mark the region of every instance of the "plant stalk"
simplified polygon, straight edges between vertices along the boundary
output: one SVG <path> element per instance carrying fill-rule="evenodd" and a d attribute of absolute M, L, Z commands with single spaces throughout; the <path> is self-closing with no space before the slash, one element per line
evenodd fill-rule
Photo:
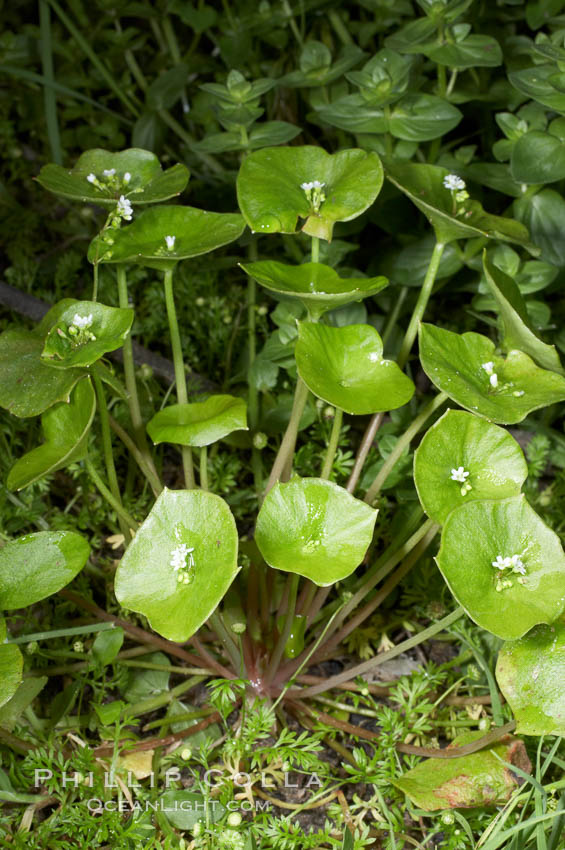
<path fill-rule="evenodd" d="M 114 510 L 119 519 L 121 518 L 128 526 L 128 531 L 132 530 L 135 531 L 140 526 L 137 522 L 126 510 L 105 485 L 91 461 L 87 458 L 85 462 L 85 466 L 90 477 L 97 488 L 103 497 Z"/>
<path fill-rule="evenodd" d="M 430 260 L 424 281 L 417 300 L 409 325 L 405 335 L 397 361 L 400 368 L 403 368 L 407 360 L 418 332 L 419 324 L 422 319 L 428 303 L 433 287 L 445 246 L 445 244 L 440 242 L 436 242 Z"/>
<path fill-rule="evenodd" d="M 98 403 L 98 410 L 100 418 L 103 450 L 107 476 L 111 493 L 119 504 L 122 505 L 121 495 L 116 472 L 114 461 L 108 411 L 103 386 L 101 381 L 97 374 L 92 375 Z M 130 526 L 126 523 L 120 514 L 118 517 L 121 531 L 126 541 L 131 540 Z"/>
<path fill-rule="evenodd" d="M 335 408 L 335 412 L 330 437 L 320 478 L 326 479 L 330 478 L 339 441 L 343 416 L 343 411 L 339 408 Z"/>
<path fill-rule="evenodd" d="M 265 491 L 265 496 L 279 479 L 285 467 L 287 462 L 292 456 L 294 452 L 300 421 L 305 407 L 309 392 L 307 387 L 300 377 L 298 377 L 290 419 L 270 474 L 268 482 Z"/>

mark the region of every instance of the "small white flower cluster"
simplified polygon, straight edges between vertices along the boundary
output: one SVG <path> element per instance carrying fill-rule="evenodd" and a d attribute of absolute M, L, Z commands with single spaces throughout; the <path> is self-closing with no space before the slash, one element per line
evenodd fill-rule
<path fill-rule="evenodd" d="M 447 189 L 451 191 L 461 191 L 465 190 L 466 186 L 465 181 L 457 175 L 453 174 L 449 174 L 444 177 L 443 182 L 443 186 Z"/>
<path fill-rule="evenodd" d="M 174 249 L 176 238 L 174 235 L 168 235 L 170 236 L 165 236 L 165 240 L 167 249 L 169 251 L 173 251 Z"/>
<path fill-rule="evenodd" d="M 116 176 L 116 169 L 112 168 L 110 169 L 104 169 L 103 174 L 104 182 L 98 179 L 94 173 L 88 174 L 86 178 L 87 181 L 101 190 L 114 189 L 118 188 L 120 184 L 120 179 L 114 179 Z M 125 172 L 121 180 L 122 184 L 127 186 L 131 179 L 131 172 Z"/>
<path fill-rule="evenodd" d="M 178 573 L 177 580 L 179 583 L 188 584 L 192 581 L 195 564 L 193 553 L 194 548 L 182 543 L 176 546 L 171 553 L 170 566 Z"/>
<path fill-rule="evenodd" d="M 322 203 L 327 199 L 323 189 L 326 184 L 317 180 L 302 183 L 301 186 L 306 195 L 307 199 L 311 205 L 314 212 L 318 212 Z"/>
<path fill-rule="evenodd" d="M 460 491 L 462 496 L 465 496 L 472 488 L 472 486 L 467 480 L 470 474 L 462 465 L 457 468 L 452 468 L 451 471 L 450 480 L 462 483 L 462 486 Z"/>
<path fill-rule="evenodd" d="M 489 377 L 489 382 L 492 388 L 498 388 L 498 377 L 494 370 L 494 364 L 491 360 L 487 362 L 482 364 L 481 367 L 487 374 Z"/>
<path fill-rule="evenodd" d="M 69 341 L 74 349 L 91 341 L 95 341 L 96 337 L 89 329 L 93 323 L 93 313 L 83 316 L 76 312 L 71 322 L 66 331 L 61 327 L 57 328 L 57 332 L 59 336 Z"/>
<path fill-rule="evenodd" d="M 86 316 L 81 316 L 76 312 L 73 318 L 72 325 L 73 326 L 80 330 L 88 329 L 92 325 L 93 321 L 93 317 L 92 312 Z"/>
<path fill-rule="evenodd" d="M 127 221 L 131 221 L 133 214 L 133 209 L 131 203 L 125 196 L 126 195 L 121 195 L 117 204 L 116 208 L 116 212 L 119 217 Z"/>
<path fill-rule="evenodd" d="M 512 580 L 504 577 L 506 570 L 510 574 L 518 574 L 518 583 L 525 584 L 526 569 L 522 559 L 521 555 L 516 554 L 509 557 L 497 556 L 496 560 L 492 562 L 492 567 L 499 571 L 499 575 L 495 589 L 499 592 L 505 589 L 513 586 Z"/>

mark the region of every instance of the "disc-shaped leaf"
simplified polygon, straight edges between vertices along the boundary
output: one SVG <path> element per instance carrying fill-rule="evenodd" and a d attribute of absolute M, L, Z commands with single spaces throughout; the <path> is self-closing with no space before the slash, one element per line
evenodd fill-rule
<path fill-rule="evenodd" d="M 496 669 L 496 677 L 500 688 L 514 715 L 519 733 L 527 735 L 565 735 L 565 625 L 562 620 L 549 625 L 540 625 L 519 640 L 505 643 L 499 654 Z"/>
<path fill-rule="evenodd" d="M 382 340 L 375 329 L 368 325 L 349 325 L 337 328 L 315 323 L 304 322 L 299 324 L 299 336 L 295 351 L 297 367 L 301 378 L 316 396 L 349 413 L 360 415 L 395 409 L 407 403 L 414 393 L 414 384 L 399 368 L 395 362 L 383 359 Z"/>
<path fill-rule="evenodd" d="M 449 173 L 447 169 L 427 164 L 389 162 L 386 166 L 386 174 L 389 180 L 413 202 L 425 215 L 434 229 L 438 242 L 447 243 L 459 239 L 475 238 L 481 236 L 524 245 L 533 254 L 536 250 L 529 242 L 529 233 L 524 225 L 512 219 L 492 215 L 485 212 L 479 202 L 470 200 L 458 204 L 452 196 L 451 190 L 445 187 L 443 182 Z"/>
<path fill-rule="evenodd" d="M 15 694 L 23 678 L 23 657 L 17 646 L 12 644 L 4 644 L 0 646 L 0 707 L 4 706 Z"/>
<path fill-rule="evenodd" d="M 57 592 L 75 578 L 87 562 L 90 552 L 90 547 L 87 541 L 77 533 L 65 531 L 54 532 L 44 531 L 21 537 L 6 544 L 0 551 L 0 609 L 8 610 L 29 606 Z"/>
<path fill-rule="evenodd" d="M 521 293 L 514 280 L 497 267 L 489 258 L 486 251 L 483 256 L 483 263 L 486 282 L 489 289 L 496 301 L 503 328 L 504 345 L 506 349 L 518 349 L 526 353 L 543 368 L 564 374 L 556 348 L 541 341 L 532 330 L 525 303 Z"/>
<path fill-rule="evenodd" d="M 426 433 L 415 453 L 414 460 L 414 479 L 421 503 L 428 516 L 442 525 L 451 511 L 460 505 L 478 499 L 503 499 L 518 495 L 528 473 L 527 464 L 520 446 L 506 430 L 464 411 L 448 410 Z"/>
<path fill-rule="evenodd" d="M 267 289 L 280 295 L 297 296 L 313 316 L 320 316 L 326 311 L 351 302 L 358 301 L 375 294 L 385 288 L 388 283 L 387 278 L 380 276 L 369 278 L 340 278 L 338 274 L 332 267 L 319 263 L 305 263 L 297 266 L 293 266 L 274 261 L 260 261 L 240 265 L 246 273 Z"/>
<path fill-rule="evenodd" d="M 41 358 L 52 367 L 64 369 L 89 366 L 107 353 L 121 347 L 129 333 L 134 317 L 134 309 L 110 307 L 93 301 L 77 301 L 71 303 L 60 316 L 47 335 Z"/>
<path fill-rule="evenodd" d="M 247 430 L 246 404 L 244 400 L 230 395 L 214 395 L 203 402 L 171 405 L 158 412 L 147 425 L 148 434 L 155 444 L 166 442 L 189 446 L 207 446 L 237 430 Z"/>
<path fill-rule="evenodd" d="M 535 130 L 521 135 L 512 146 L 511 161 L 512 178 L 520 183 L 535 184 L 551 183 L 563 179 L 565 175 L 565 145 L 561 139 L 549 133 Z"/>
<path fill-rule="evenodd" d="M 0 335 L 0 406 L 20 417 L 29 417 L 39 415 L 57 402 L 68 401 L 73 387 L 85 374 L 84 370 L 79 368 L 63 369 L 54 369 L 44 364 L 41 358 L 44 342 L 44 334 L 38 329 L 31 331 L 20 328 L 13 328 Z"/>
<path fill-rule="evenodd" d="M 328 586 L 350 575 L 362 561 L 371 542 L 377 511 L 349 494 L 346 490 L 324 479 L 295 477 L 289 483 L 277 483 L 266 496 L 258 516 L 255 537 L 259 550 L 270 567 L 304 576 L 319 586 Z"/>
<path fill-rule="evenodd" d="M 507 736 L 506 740 L 498 742 L 490 748 L 457 758 L 429 758 L 391 782 L 404 792 L 417 807 L 426 811 L 434 811 L 451 808 L 470 808 L 500 805 L 509 800 L 518 787 L 517 775 L 504 763 L 511 763 L 528 772 L 529 762 L 523 742 Z M 467 745 L 484 735 L 479 731 L 465 733 L 455 738 L 445 751 Z"/>
<path fill-rule="evenodd" d="M 66 169 L 59 165 L 49 164 L 42 168 L 36 180 L 45 188 L 58 196 L 85 203 L 90 202 L 113 208 L 121 195 L 125 195 L 132 205 L 161 202 L 181 193 L 187 185 L 190 173 L 184 165 L 178 164 L 163 172 L 158 159 L 153 153 L 139 148 L 133 148 L 116 153 L 100 149 L 93 149 L 81 155 L 72 169 Z M 97 183 L 86 179 L 93 174 Z"/>
<path fill-rule="evenodd" d="M 474 413 L 501 424 L 514 424 L 520 422 L 532 411 L 565 399 L 565 379 L 556 373 L 539 368 L 527 354 L 517 350 L 511 350 L 505 358 L 496 353 L 494 343 L 485 336 L 474 333 L 457 334 L 428 324 L 422 324 L 420 330 L 420 359 L 424 370 L 432 382 L 458 404 Z"/>
<path fill-rule="evenodd" d="M 253 153 L 244 160 L 237 179 L 238 204 L 252 231 L 293 233 L 299 218 L 306 220 L 301 229 L 307 234 L 331 241 L 334 222 L 354 219 L 362 213 L 374 202 L 382 187 L 383 173 L 381 162 L 376 153 L 368 153 L 359 149 L 344 150 L 332 155 L 316 146 L 266 148 Z M 310 192 L 302 187 L 315 182 L 322 183 L 323 200 L 318 207 L 310 201 Z"/>
<path fill-rule="evenodd" d="M 145 521 L 136 533 L 116 572 L 115 592 L 119 602 L 125 607 L 145 615 L 154 629 L 169 640 L 184 641 L 191 637 L 213 612 L 223 597 L 237 573 L 238 537 L 234 519 L 225 501 L 218 496 L 205 491 L 174 491 L 165 489 L 159 497 Z"/>
<path fill-rule="evenodd" d="M 453 510 L 447 518 L 442 532 L 441 547 L 436 560 L 441 571 L 454 596 L 477 624 L 503 639 L 519 638 L 537 624 L 553 622 L 565 608 L 565 557 L 558 537 L 539 517 L 522 495 L 505 500 L 485 500 L 469 502 Z"/>
<path fill-rule="evenodd" d="M 164 206 L 151 208 L 145 211 L 130 224 L 112 233 L 113 243 L 106 242 L 100 237 L 96 237 L 89 246 L 88 255 L 89 262 L 135 263 L 157 269 L 172 268 L 181 260 L 207 253 L 233 241 L 241 235 L 246 225 L 241 215 L 210 212 L 186 206 Z"/>
<path fill-rule="evenodd" d="M 95 394 L 89 378 L 79 382 L 72 393 L 70 401 L 57 404 L 42 414 L 42 427 L 45 439 L 43 444 L 27 453 L 16 462 L 9 472 L 6 483 L 9 489 L 18 490 L 31 484 L 43 477 L 83 458 L 86 454 L 88 434 L 93 420 L 96 408 Z"/>

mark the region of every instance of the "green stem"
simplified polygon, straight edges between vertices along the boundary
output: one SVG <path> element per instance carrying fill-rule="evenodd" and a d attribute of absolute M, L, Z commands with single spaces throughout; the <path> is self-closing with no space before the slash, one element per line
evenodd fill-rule
<path fill-rule="evenodd" d="M 92 297 L 92 301 L 96 302 L 98 297 L 99 281 L 99 265 L 96 261 L 93 266 L 93 284 Z"/>
<path fill-rule="evenodd" d="M 309 392 L 307 386 L 300 377 L 298 377 L 290 419 L 270 474 L 265 493 L 268 493 L 270 490 L 279 479 L 288 459 L 292 456 L 295 447 L 300 421 L 305 407 Z"/>
<path fill-rule="evenodd" d="M 123 345 L 123 358 L 126 386 L 128 397 L 128 404 L 135 440 L 141 452 L 150 459 L 150 455 L 145 433 L 145 429 L 140 407 L 135 374 L 135 367 L 131 334 L 127 335 Z M 117 279 L 119 303 L 120 308 L 129 308 L 129 304 L 126 273 L 126 266 L 120 263 L 117 267 Z"/>
<path fill-rule="evenodd" d="M 116 500 L 111 492 L 104 483 L 90 460 L 86 458 L 85 465 L 89 475 L 95 485 L 103 497 L 114 510 L 119 518 L 123 519 L 127 525 L 129 529 L 137 530 L 139 526 L 137 522 L 125 509 L 118 500 Z"/>
<path fill-rule="evenodd" d="M 354 667 L 350 668 L 335 676 L 328 678 L 325 682 L 303 689 L 296 693 L 301 699 L 319 694 L 338 686 L 344 682 L 352 680 L 357 676 L 361 676 L 371 671 L 376 667 L 402 654 L 428 640 L 451 625 L 465 614 L 463 607 L 457 607 L 452 613 L 389 650 L 378 655 Z"/>
<path fill-rule="evenodd" d="M 392 309 L 388 315 L 385 327 L 382 334 L 382 342 L 383 348 L 386 348 L 390 336 L 393 330 L 408 292 L 408 286 L 402 286 L 396 295 Z"/>
<path fill-rule="evenodd" d="M 63 160 L 57 111 L 57 95 L 53 84 L 55 80 L 53 65 L 53 49 L 50 8 L 46 0 L 39 0 L 40 49 L 43 75 L 47 83 L 44 87 L 43 93 L 45 118 L 52 159 L 57 165 L 62 165 Z"/>
<path fill-rule="evenodd" d="M 384 463 L 365 496 L 365 501 L 371 504 L 380 492 L 382 486 L 404 451 L 409 445 L 414 436 L 418 433 L 423 426 L 430 417 L 448 398 L 447 394 L 442 392 L 432 400 L 416 418 L 411 425 L 399 438 L 392 451 L 386 459 Z"/>
<path fill-rule="evenodd" d="M 179 404 L 188 404 L 188 396 L 186 379 L 180 334 L 173 293 L 173 269 L 166 269 L 164 276 L 164 288 L 167 314 L 170 333 L 174 367 L 177 399 Z M 194 489 L 195 485 L 192 452 L 190 446 L 182 446 L 182 457 L 186 489 Z"/>
<path fill-rule="evenodd" d="M 319 262 L 319 237 L 312 237 L 311 242 L 311 260 L 314 264 Z"/>
<path fill-rule="evenodd" d="M 288 588 L 288 602 L 284 626 L 273 652 L 265 676 L 265 683 L 269 685 L 277 672 L 283 653 L 290 636 L 295 613 L 298 587 L 299 581 L 299 575 L 295 574 L 290 574 Z"/>
<path fill-rule="evenodd" d="M 8 643 L 19 644 L 23 644 L 35 641 L 47 640 L 70 636 L 94 633 L 110 629 L 115 628 L 114 623 L 98 623 L 87 625 L 55 630 L 39 632 L 25 635 L 14 638 L 8 637 Z"/>
<path fill-rule="evenodd" d="M 203 446 L 200 450 L 200 464 L 199 468 L 200 474 L 200 486 L 202 490 L 209 490 L 207 459 L 208 460 L 207 446 Z"/>
<path fill-rule="evenodd" d="M 444 243 L 436 242 L 430 260 L 424 281 L 418 297 L 416 305 L 403 341 L 398 359 L 399 368 L 403 368 L 407 360 L 418 332 L 419 325 L 427 306 L 433 287 L 445 246 Z"/>
<path fill-rule="evenodd" d="M 343 416 L 343 411 L 339 408 L 335 408 L 335 413 L 330 437 L 320 478 L 329 479 L 331 474 L 336 453 L 339 441 Z"/>
<path fill-rule="evenodd" d="M 256 280 L 249 276 L 247 286 L 247 322 L 248 344 L 248 406 L 249 426 L 253 435 L 257 428 L 259 419 L 259 396 L 255 384 L 251 379 L 250 371 L 256 356 Z M 255 489 L 259 496 L 263 485 L 263 464 L 260 450 L 252 446 L 252 467 Z M 252 262 L 258 259 L 256 237 L 252 237 L 249 249 L 249 257 Z"/>
<path fill-rule="evenodd" d="M 209 622 L 225 649 L 229 657 L 236 675 L 238 675 L 240 670 L 240 657 L 239 650 L 224 623 L 220 613 L 217 609 L 209 618 Z"/>
<path fill-rule="evenodd" d="M 129 435 L 113 417 L 109 414 L 109 422 L 112 429 L 123 443 L 131 454 L 150 485 L 156 498 L 162 492 L 163 486 L 157 473 L 152 463 L 149 463 L 147 457 L 141 453 Z"/>
<path fill-rule="evenodd" d="M 100 417 L 103 451 L 107 476 L 111 492 L 117 502 L 122 505 L 121 495 L 116 471 L 114 462 L 111 433 L 109 419 L 109 415 L 102 383 L 97 374 L 92 375 L 98 403 L 98 412 Z M 118 516 L 121 531 L 126 541 L 131 539 L 130 527 L 121 516 Z"/>

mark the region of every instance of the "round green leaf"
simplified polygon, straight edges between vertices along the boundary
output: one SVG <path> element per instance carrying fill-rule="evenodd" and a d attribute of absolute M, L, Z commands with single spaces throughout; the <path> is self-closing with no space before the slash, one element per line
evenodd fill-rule
<path fill-rule="evenodd" d="M 159 497 L 145 521 L 136 533 L 117 570 L 115 580 L 115 596 L 123 606 L 145 615 L 154 629 L 169 640 L 185 641 L 193 635 L 215 610 L 237 573 L 238 537 L 234 519 L 225 501 L 218 496 L 205 491 L 174 491 L 165 489 Z"/>
<path fill-rule="evenodd" d="M 421 503 L 428 516 L 442 525 L 451 511 L 460 505 L 479 499 L 503 499 L 518 495 L 528 474 L 527 465 L 520 446 L 507 431 L 467 412 L 448 410 L 426 433 L 415 453 L 414 460 L 414 479 Z"/>
<path fill-rule="evenodd" d="M 166 442 L 189 446 L 207 446 L 237 430 L 248 430 L 245 400 L 228 395 L 214 395 L 203 402 L 171 405 L 158 412 L 147 425 L 148 434 L 155 444 Z"/>
<path fill-rule="evenodd" d="M 134 309 L 110 307 L 93 301 L 74 301 L 65 309 L 47 335 L 41 358 L 52 367 L 63 369 L 90 366 L 105 354 L 122 346 L 130 331 L 134 317 Z"/>
<path fill-rule="evenodd" d="M 443 530 L 437 563 L 453 595 L 477 624 L 503 639 L 516 639 L 540 623 L 550 623 L 558 617 L 565 607 L 565 557 L 558 537 L 540 518 L 521 495 L 507 500 L 485 500 L 469 502 L 453 510 L 447 518 Z M 506 561 L 507 565 L 501 568 L 493 564 Z M 514 567 L 507 562 L 514 558 Z"/>
<path fill-rule="evenodd" d="M 382 187 L 383 172 L 379 157 L 375 154 L 356 149 L 345 150 L 331 155 L 318 146 L 266 148 L 251 154 L 243 162 L 237 180 L 237 190 L 239 207 L 252 231 L 293 233 L 296 229 L 298 218 L 306 219 L 301 229 L 307 234 L 331 241 L 334 222 L 354 219 L 362 213 L 374 202 Z M 309 199 L 307 191 L 301 186 L 316 181 L 322 184 L 324 199 L 317 210 Z"/>
<path fill-rule="evenodd" d="M 515 717 L 519 733 L 527 735 L 565 735 L 565 623 L 557 622 L 551 625 L 540 625 L 519 640 L 505 643 L 499 654 L 496 669 L 496 676 L 499 686 Z"/>
<path fill-rule="evenodd" d="M 101 149 L 93 149 L 82 154 L 71 171 L 55 164 L 48 164 L 41 169 L 37 179 L 44 188 L 60 197 L 78 201 L 113 207 L 121 195 L 125 195 L 132 205 L 161 202 L 181 193 L 186 187 L 190 174 L 185 165 L 178 164 L 163 172 L 156 154 L 137 148 L 115 153 Z M 92 173 L 101 184 L 97 186 L 86 178 Z M 130 179 L 124 178 L 129 173 Z"/>
<path fill-rule="evenodd" d="M 512 177 L 518 182 L 536 184 L 554 182 L 565 178 L 565 144 L 557 137 L 541 131 L 531 131 L 521 136 L 512 147 L 511 164 Z"/>
<path fill-rule="evenodd" d="M 399 139 L 416 142 L 431 140 L 446 134 L 456 127 L 462 119 L 462 114 L 459 109 L 444 99 L 434 95 L 417 93 L 406 95 L 391 108 L 389 116 L 385 118 L 387 128 L 393 136 Z"/>
<path fill-rule="evenodd" d="M 382 340 L 375 329 L 368 325 L 349 325 L 337 328 L 315 323 L 303 322 L 298 324 L 299 336 L 295 350 L 296 363 L 301 378 L 316 396 L 348 413 L 360 415 L 395 409 L 407 403 L 414 393 L 414 384 L 399 368 L 395 362 L 383 359 Z"/>
<path fill-rule="evenodd" d="M 349 494 L 346 490 L 324 479 L 295 477 L 289 483 L 277 483 L 266 496 L 258 516 L 255 537 L 257 545 L 265 560 L 271 567 L 304 576 L 319 586 L 328 586 L 349 576 L 362 561 L 371 542 L 377 511 Z"/>
<path fill-rule="evenodd" d="M 0 707 L 4 706 L 14 695 L 23 679 L 23 657 L 20 651 L 16 645 L 5 644 L 0 646 Z"/>
<path fill-rule="evenodd" d="M 39 415 L 57 402 L 68 401 L 73 388 L 86 373 L 81 369 L 75 368 L 63 370 L 44 365 L 41 359 L 45 336 L 38 329 L 31 331 L 20 328 L 13 328 L 0 335 L 0 406 L 19 417 L 29 417 Z"/>
<path fill-rule="evenodd" d="M 88 255 L 89 262 L 134 263 L 158 269 L 172 268 L 181 260 L 207 253 L 233 241 L 241 235 L 245 227 L 245 222 L 241 215 L 209 212 L 186 206 L 166 206 L 147 209 L 129 225 L 111 233 L 112 243 L 106 242 L 100 237 L 96 237 L 89 246 Z M 168 248 L 172 236 L 175 240 Z"/>
<path fill-rule="evenodd" d="M 562 195 L 553 189 L 548 188 L 540 191 L 533 195 L 527 195 L 517 200 L 514 205 L 515 216 L 528 227 L 533 241 L 541 250 L 541 258 L 552 265 L 560 267 L 565 265 L 565 200 Z"/>
<path fill-rule="evenodd" d="M 427 164 L 389 162 L 385 165 L 387 178 L 415 204 L 425 215 L 434 229 L 438 242 L 447 243 L 459 239 L 475 238 L 481 236 L 524 245 L 531 253 L 536 251 L 529 242 L 529 235 L 525 226 L 515 220 L 492 215 L 485 212 L 478 201 L 468 200 L 454 206 L 452 192 L 442 184 L 449 173 L 447 169 Z"/>
<path fill-rule="evenodd" d="M 502 64 L 503 56 L 499 43 L 493 37 L 477 34 L 472 34 L 459 41 L 452 43 L 445 42 L 425 50 L 425 55 L 438 64 L 446 65 L 452 68 L 462 69 L 476 67 L 494 67 Z"/>
<path fill-rule="evenodd" d="M 385 288 L 388 283 L 387 279 L 381 276 L 370 278 L 340 278 L 338 274 L 332 267 L 319 263 L 305 263 L 297 266 L 293 266 L 274 261 L 260 261 L 240 265 L 243 270 L 267 289 L 280 295 L 297 296 L 312 314 L 318 316 L 330 309 L 371 296 Z"/>
<path fill-rule="evenodd" d="M 52 532 L 45 531 L 24 536 L 8 543 L 0 551 L 0 609 L 15 609 L 29 606 L 57 592 L 74 579 L 87 562 L 90 552 L 90 546 L 81 535 L 68 531 Z"/>
<path fill-rule="evenodd" d="M 16 462 L 10 471 L 6 482 L 9 489 L 18 490 L 31 484 L 43 477 L 83 458 L 87 450 L 87 439 L 96 409 L 95 394 L 89 379 L 80 382 L 75 388 L 68 403 L 60 403 L 47 410 L 42 416 L 42 425 L 45 441 L 42 445 L 27 453 Z"/>
<path fill-rule="evenodd" d="M 420 328 L 420 358 L 424 371 L 435 385 L 461 406 L 483 417 L 502 424 L 514 424 L 520 422 L 532 411 L 565 399 L 565 378 L 555 373 L 539 368 L 527 354 L 517 350 L 511 350 L 505 358 L 496 353 L 494 343 L 485 336 L 474 333 L 457 334 L 428 324 L 422 324 Z M 492 385 L 493 380 L 497 380 L 497 386 Z"/>

